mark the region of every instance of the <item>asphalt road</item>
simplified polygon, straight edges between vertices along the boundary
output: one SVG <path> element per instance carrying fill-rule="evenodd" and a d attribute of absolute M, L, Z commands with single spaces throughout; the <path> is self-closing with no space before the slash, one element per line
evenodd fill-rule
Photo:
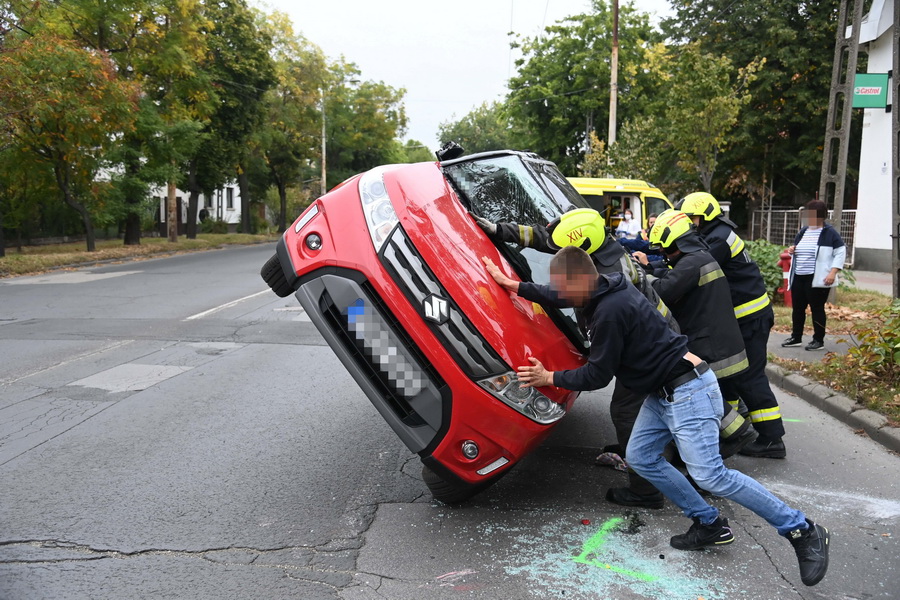
<path fill-rule="evenodd" d="M 787 418 L 787 461 L 735 457 L 728 464 L 753 476 L 832 531 L 832 563 L 826 579 L 813 589 L 801 585 L 792 547 L 757 516 L 725 500 L 714 499 L 736 531 L 737 542 L 721 549 L 686 554 L 668 547 L 668 538 L 690 524 L 669 502 L 663 510 L 625 511 L 602 500 L 604 488 L 625 483 L 623 473 L 592 464 L 599 448 L 612 441 L 607 391 L 585 394 L 544 445 L 497 484 L 459 509 L 433 502 L 421 479 L 418 458 L 407 451 L 358 389 L 291 296 L 281 300 L 267 290 L 257 271 L 274 249 L 268 244 L 0 281 L 0 600 L 181 598 L 340 599 L 345 600 L 590 598 L 629 599 L 894 599 L 900 597 L 900 458 L 795 397 L 778 392 Z"/>

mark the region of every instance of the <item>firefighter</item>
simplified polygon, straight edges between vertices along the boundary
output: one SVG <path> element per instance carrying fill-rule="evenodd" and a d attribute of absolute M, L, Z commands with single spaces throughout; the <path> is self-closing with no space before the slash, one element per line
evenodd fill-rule
<path fill-rule="evenodd" d="M 725 217 L 717 200 L 708 192 L 696 192 L 686 196 L 676 205 L 697 225 L 699 235 L 709 246 L 709 251 L 721 267 L 729 284 L 734 311 L 743 338 L 749 366 L 740 376 L 723 381 L 723 395 L 736 408 L 741 399 L 748 408 L 750 421 L 759 435 L 755 441 L 740 450 L 741 455 L 770 458 L 786 458 L 786 449 L 782 439 L 785 431 L 778 403 L 765 373 L 768 337 L 774 322 L 774 314 L 760 269 L 746 251 L 744 242 L 736 233 L 737 226 Z"/>
<path fill-rule="evenodd" d="M 647 278 L 644 271 L 625 249 L 611 235 L 607 235 L 605 222 L 600 213 L 592 209 L 577 209 L 566 213 L 545 227 L 534 227 L 510 223 L 493 223 L 481 217 L 474 217 L 479 226 L 493 239 L 535 249 L 544 252 L 557 252 L 560 248 L 575 245 L 588 252 L 599 274 L 622 272 L 641 292 L 667 321 L 671 329 L 679 333 L 678 324 Z M 617 378 L 610 406 L 610 416 L 615 429 L 618 443 L 622 452 L 626 447 L 636 418 L 646 394 L 628 390 Z M 664 496 L 651 484 L 629 469 L 629 487 L 609 488 L 605 496 L 608 501 L 619 505 L 649 508 L 663 508 Z M 752 439 L 753 429 L 735 410 L 728 406 L 721 427 L 721 452 L 724 459 L 730 456 Z"/>
<path fill-rule="evenodd" d="M 667 264 L 661 267 L 652 266 L 644 253 L 636 252 L 632 255 L 653 275 L 652 285 L 664 302 L 670 307 L 684 334 L 688 336 L 688 348 L 708 363 L 721 384 L 747 370 L 748 362 L 739 328 L 732 309 L 729 287 L 722 270 L 708 251 L 708 247 L 698 236 L 689 217 L 681 211 L 670 209 L 660 214 L 649 235 L 650 244 L 662 250 Z M 746 423 L 729 403 L 725 402 L 725 420 L 732 412 L 740 419 L 721 423 L 726 431 L 730 428 L 738 429 Z M 756 435 L 751 431 L 742 437 L 743 447 L 752 442 Z"/>
<path fill-rule="evenodd" d="M 792 544 L 797 557 L 802 583 L 811 587 L 820 582 L 828 570 L 830 534 L 825 527 L 808 519 L 804 513 L 787 505 L 752 478 L 725 466 L 719 454 L 717 424 L 723 413 L 720 391 L 708 364 L 690 350 L 688 337 L 674 333 L 651 304 L 619 273 L 599 274 L 586 251 L 572 245 L 561 250 L 550 261 L 550 286 L 511 280 L 487 256 L 482 258 L 488 272 L 498 285 L 531 301 L 557 306 L 581 306 L 590 325 L 591 349 L 587 363 L 576 369 L 553 372 L 545 369 L 538 358 L 529 356 L 528 365 L 517 367 L 518 380 L 523 387 L 555 386 L 575 390 L 603 389 L 613 377 L 645 395 L 627 450 L 636 470 L 662 490 L 694 522 L 686 533 L 672 536 L 669 545 L 680 550 L 696 550 L 733 543 L 735 533 L 717 508 L 707 503 L 682 474 L 662 457 L 663 448 L 673 440 L 693 477 L 714 494 L 732 500 L 761 516 Z"/>

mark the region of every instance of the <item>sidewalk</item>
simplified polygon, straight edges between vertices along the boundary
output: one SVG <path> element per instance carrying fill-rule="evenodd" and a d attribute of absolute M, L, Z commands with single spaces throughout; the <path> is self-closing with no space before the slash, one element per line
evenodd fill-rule
<path fill-rule="evenodd" d="M 895 452 L 900 453 L 900 428 L 888 426 L 886 417 L 864 408 L 855 401 L 829 388 L 812 381 L 800 375 L 770 363 L 765 369 L 770 383 L 803 399 L 851 427 L 864 430 L 869 437 Z M 825 349 L 818 351 L 807 351 L 803 348 L 812 338 L 804 338 L 802 345 L 784 348 L 780 345 L 788 336 L 783 333 L 771 332 L 768 343 L 768 352 L 781 358 L 807 362 L 819 361 L 829 352 L 845 353 L 851 342 L 837 340 L 847 337 L 841 334 L 825 336 Z M 875 291 L 891 296 L 893 284 L 891 274 L 860 271 L 855 271 L 856 288 Z"/>

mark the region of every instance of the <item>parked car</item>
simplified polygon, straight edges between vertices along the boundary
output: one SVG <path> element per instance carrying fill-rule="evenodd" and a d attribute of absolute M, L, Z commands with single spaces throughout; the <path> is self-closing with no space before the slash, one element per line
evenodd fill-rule
<path fill-rule="evenodd" d="M 652 213 L 657 215 L 673 206 L 661 190 L 644 181 L 638 180 L 603 178 L 572 178 L 567 179 L 592 208 L 603 214 L 608 226 L 614 231 L 619 224 L 625 210 L 629 209 L 636 218 L 640 219 L 642 229 L 648 230 L 648 218 Z"/>
<path fill-rule="evenodd" d="M 534 353 L 550 370 L 571 369 L 583 365 L 585 343 L 572 314 L 529 302 L 500 288 L 486 273 L 481 258 L 490 257 L 514 278 L 547 282 L 549 255 L 492 241 L 475 223 L 471 212 L 492 220 L 545 225 L 566 211 L 587 205 L 553 164 L 530 152 L 498 151 L 424 163 L 382 166 L 349 179 L 313 202 L 285 233 L 260 274 L 278 296 L 295 295 L 316 327 L 380 414 L 411 451 L 420 454 L 424 479 L 436 500 L 459 503 L 493 483 L 542 442 L 571 407 L 578 393 L 553 387 L 520 388 L 515 371 Z"/>

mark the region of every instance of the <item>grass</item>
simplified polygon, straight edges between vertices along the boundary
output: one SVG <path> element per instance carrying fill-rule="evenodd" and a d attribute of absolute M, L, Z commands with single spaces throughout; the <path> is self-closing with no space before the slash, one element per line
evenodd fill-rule
<path fill-rule="evenodd" d="M 848 335 L 863 327 L 870 327 L 878 322 L 876 313 L 890 304 L 890 297 L 877 292 L 840 286 L 835 293 L 835 302 L 826 304 L 827 334 L 843 334 Z M 773 331 L 789 335 L 791 331 L 791 308 L 779 303 L 774 304 L 775 324 Z M 812 335 L 811 320 L 807 316 L 807 330 L 804 334 Z"/>
<path fill-rule="evenodd" d="M 22 253 L 15 249 L 6 248 L 6 257 L 0 257 L 0 278 L 6 277 L 37 274 L 52 270 L 75 267 L 90 262 L 144 259 L 166 255 L 215 249 L 230 245 L 242 245 L 277 241 L 280 236 L 274 235 L 236 234 L 198 234 L 196 239 L 190 240 L 181 235 L 176 243 L 171 243 L 165 238 L 150 237 L 142 238 L 140 246 L 124 246 L 121 240 L 107 240 L 97 241 L 95 252 L 86 252 L 84 242 L 22 247 Z"/>
<path fill-rule="evenodd" d="M 804 362 L 771 356 L 771 362 L 833 389 L 858 402 L 865 407 L 885 416 L 893 427 L 900 426 L 900 373 L 895 365 L 888 365 L 875 369 L 861 365 L 859 355 L 828 353 L 820 361 Z M 826 304 L 827 322 L 827 332 L 850 343 L 851 347 L 858 347 L 860 339 L 865 333 L 890 331 L 884 327 L 892 319 L 883 312 L 891 305 L 892 297 L 880 293 L 841 287 L 837 293 L 836 304 Z M 772 331 L 789 335 L 791 308 L 780 305 L 775 305 L 776 325 Z M 885 351 L 893 342 L 882 336 L 882 341 L 873 349 Z M 808 317 L 806 335 L 812 335 L 811 325 Z M 871 356 L 873 347 L 869 346 L 864 354 Z"/>

